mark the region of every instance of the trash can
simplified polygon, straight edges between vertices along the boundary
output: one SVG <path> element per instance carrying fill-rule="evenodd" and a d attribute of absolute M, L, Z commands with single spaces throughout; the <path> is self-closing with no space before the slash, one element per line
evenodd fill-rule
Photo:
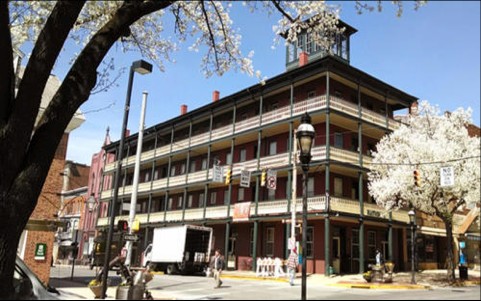
<path fill-rule="evenodd" d="M 468 278 L 468 267 L 466 266 L 459 266 L 459 278 L 462 280 L 467 280 Z"/>

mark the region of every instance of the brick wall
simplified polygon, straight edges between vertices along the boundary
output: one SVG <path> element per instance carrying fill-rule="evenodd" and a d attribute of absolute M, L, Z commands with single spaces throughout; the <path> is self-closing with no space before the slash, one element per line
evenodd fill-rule
<path fill-rule="evenodd" d="M 36 207 L 30 219 L 49 220 L 54 221 L 60 206 L 60 194 L 63 182 L 61 174 L 65 166 L 66 148 L 68 140 L 68 134 L 64 134 L 55 155 L 41 193 Z M 48 283 L 50 272 L 50 265 L 52 257 L 52 252 L 54 240 L 55 229 L 51 231 L 28 231 L 27 239 L 26 243 L 24 260 L 29 267 L 44 283 Z M 38 261 L 34 259 L 35 247 L 37 243 L 45 243 L 47 246 L 47 255 L 45 260 Z"/>

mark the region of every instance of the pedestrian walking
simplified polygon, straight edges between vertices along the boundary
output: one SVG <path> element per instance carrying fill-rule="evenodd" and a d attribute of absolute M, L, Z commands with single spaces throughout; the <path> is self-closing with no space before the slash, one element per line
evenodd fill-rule
<path fill-rule="evenodd" d="M 292 286 L 294 285 L 294 281 L 297 270 L 298 262 L 298 256 L 296 252 L 296 249 L 292 249 L 290 254 L 288 258 L 287 266 L 289 275 L 290 283 L 291 287 Z"/>
<path fill-rule="evenodd" d="M 215 288 L 219 288 L 222 284 L 222 282 L 220 278 L 221 277 L 221 273 L 224 268 L 224 255 L 223 257 L 218 248 L 215 252 L 215 256 L 211 259 L 210 266 L 210 267 L 214 274 L 214 279 L 216 284 Z"/>

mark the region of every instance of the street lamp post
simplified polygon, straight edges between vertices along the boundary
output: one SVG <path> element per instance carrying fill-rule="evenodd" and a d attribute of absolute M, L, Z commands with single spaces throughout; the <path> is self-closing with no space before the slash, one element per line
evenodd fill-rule
<path fill-rule="evenodd" d="M 415 217 L 415 213 L 413 209 L 412 209 L 408 212 L 411 228 L 411 271 L 412 275 L 411 280 L 411 284 L 416 284 L 415 275 Z"/>
<path fill-rule="evenodd" d="M 301 117 L 301 123 L 297 130 L 296 136 L 298 143 L 298 147 L 300 150 L 300 156 L 299 156 L 303 171 L 303 182 L 304 186 L 302 208 L 302 215 L 303 219 L 302 224 L 302 276 L 301 299 L 306 301 L 306 295 L 307 291 L 306 288 L 307 266 L 306 262 L 307 248 L 307 196 L 308 182 L 307 178 L 308 176 L 309 164 L 311 160 L 311 150 L 315 134 L 314 128 L 311 123 L 311 119 L 307 112 Z"/>
<path fill-rule="evenodd" d="M 116 209 L 118 198 L 119 183 L 121 170 L 124 145 L 130 107 L 130 102 L 134 75 L 134 71 L 141 74 L 147 74 L 152 72 L 152 65 L 142 60 L 132 62 L 130 69 L 127 93 L 123 119 L 122 128 L 117 159 L 117 166 L 114 181 L 114 194 L 111 203 L 108 235 L 107 236 L 105 256 L 102 272 L 102 298 L 106 299 L 107 282 L 111 252 L 111 245 L 113 234 L 113 230 L 115 221 Z"/>

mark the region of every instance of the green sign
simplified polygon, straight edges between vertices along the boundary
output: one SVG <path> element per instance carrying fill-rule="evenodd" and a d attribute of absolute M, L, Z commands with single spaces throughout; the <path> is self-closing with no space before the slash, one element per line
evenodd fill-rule
<path fill-rule="evenodd" d="M 37 260 L 44 260 L 46 259 L 47 249 L 47 245 L 44 243 L 37 243 L 36 246 L 35 251 L 35 255 L 34 259 Z"/>

